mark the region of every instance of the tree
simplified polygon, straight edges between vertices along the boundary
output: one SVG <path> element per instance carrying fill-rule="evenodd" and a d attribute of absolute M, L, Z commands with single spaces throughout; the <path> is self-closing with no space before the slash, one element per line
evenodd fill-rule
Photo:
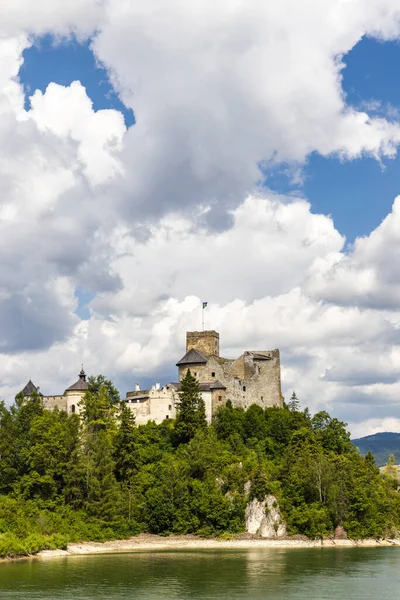
<path fill-rule="evenodd" d="M 17 467 L 14 454 L 15 450 L 15 441 L 12 416 L 5 406 L 4 402 L 0 400 L 0 494 L 8 493 L 12 491 L 12 487 L 17 475 Z"/>
<path fill-rule="evenodd" d="M 312 427 L 325 450 L 332 451 L 341 454 L 355 450 L 350 440 L 350 435 L 346 428 L 347 424 L 338 420 L 337 418 L 331 418 L 326 411 L 321 411 L 316 413 L 312 420 Z"/>
<path fill-rule="evenodd" d="M 132 412 L 125 403 L 121 403 L 121 408 L 119 416 L 119 426 L 114 441 L 114 455 L 116 476 L 119 481 L 125 481 L 130 479 L 138 470 L 140 466 L 140 457 L 138 436 L 138 432 L 135 423 L 135 417 Z"/>
<path fill-rule="evenodd" d="M 104 383 L 97 387 L 89 388 L 86 393 L 82 401 L 82 414 L 84 423 L 88 432 L 92 433 L 104 429 L 115 430 L 115 421 L 114 417 L 115 413 L 115 407 L 110 399 L 108 386 Z"/>
<path fill-rule="evenodd" d="M 87 508 L 89 513 L 96 518 L 104 525 L 112 525 L 115 521 L 118 515 L 119 493 L 118 487 L 114 473 L 114 468 L 115 464 L 112 457 L 112 447 L 110 434 L 105 429 L 101 429 L 92 433 L 88 441 L 87 448 Z"/>
<path fill-rule="evenodd" d="M 100 388 L 104 386 L 106 390 L 107 400 L 110 407 L 120 402 L 120 397 L 119 392 L 112 382 L 104 376 L 100 374 L 96 376 L 90 376 L 88 382 L 88 390 L 92 393 L 97 394 L 100 392 Z"/>
<path fill-rule="evenodd" d="M 390 454 L 387 463 L 385 467 L 385 473 L 387 476 L 397 480 L 398 478 L 398 472 L 397 468 L 395 464 L 395 458 L 394 454 Z"/>
<path fill-rule="evenodd" d="M 288 408 L 291 412 L 295 412 L 299 411 L 300 407 L 300 403 L 294 390 L 289 401 L 288 405 Z"/>
<path fill-rule="evenodd" d="M 207 425 L 205 408 L 205 404 L 202 398 L 198 381 L 191 373 L 189 368 L 181 383 L 181 390 L 179 394 L 179 403 L 177 409 L 177 415 L 175 425 L 175 435 L 177 444 L 186 443 L 191 440 L 199 429 L 205 429 Z"/>

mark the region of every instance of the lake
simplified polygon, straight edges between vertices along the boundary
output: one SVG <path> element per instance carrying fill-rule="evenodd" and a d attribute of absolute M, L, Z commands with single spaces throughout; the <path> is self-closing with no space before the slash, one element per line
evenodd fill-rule
<path fill-rule="evenodd" d="M 262 548 L 243 550 L 157 551 L 95 556 L 74 556 L 52 559 L 35 559 L 0 564 L 0 600 L 116 600 L 129 599 L 152 600 L 224 599 L 271 600 L 321 600 L 325 599 L 368 600 L 392 600 L 400 596 L 400 548 L 290 549 Z"/>

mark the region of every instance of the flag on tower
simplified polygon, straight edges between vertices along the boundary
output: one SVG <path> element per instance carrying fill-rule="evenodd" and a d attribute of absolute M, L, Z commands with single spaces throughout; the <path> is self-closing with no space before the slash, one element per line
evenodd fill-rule
<path fill-rule="evenodd" d="M 203 309 L 207 307 L 208 303 L 209 302 L 204 302 L 202 303 Z"/>

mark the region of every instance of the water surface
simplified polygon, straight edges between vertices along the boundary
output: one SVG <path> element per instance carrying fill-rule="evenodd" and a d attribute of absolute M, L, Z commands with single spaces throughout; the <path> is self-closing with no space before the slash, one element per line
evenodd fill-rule
<path fill-rule="evenodd" d="M 160 551 L 94 556 L 75 556 L 53 559 L 37 559 L 0 564 L 0 600 L 120 600 L 124 599 L 157 600 L 217 599 L 248 600 L 335 600 L 393 600 L 400 597 L 400 548 L 386 548 L 304 549 L 255 549 L 242 550 Z"/>

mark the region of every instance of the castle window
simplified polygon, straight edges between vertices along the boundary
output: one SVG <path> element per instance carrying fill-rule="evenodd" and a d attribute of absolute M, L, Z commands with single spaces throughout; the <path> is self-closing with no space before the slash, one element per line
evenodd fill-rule
<path fill-rule="evenodd" d="M 215 376 L 215 372 L 212 372 L 211 375 L 214 379 Z"/>
<path fill-rule="evenodd" d="M 196 372 L 194 372 L 194 377 L 197 377 L 198 375 L 198 373 Z"/>
<path fill-rule="evenodd" d="M 72 405 L 71 408 L 71 413 L 75 413 L 76 409 L 75 405 Z"/>
<path fill-rule="evenodd" d="M 245 393 L 246 389 L 246 386 L 243 386 L 243 390 Z"/>
<path fill-rule="evenodd" d="M 172 405 L 169 405 L 168 408 L 169 411 L 173 410 L 172 409 Z"/>
<path fill-rule="evenodd" d="M 263 396 L 261 396 L 261 400 L 263 403 L 264 399 Z"/>
<path fill-rule="evenodd" d="M 169 419 L 169 415 L 165 415 L 167 416 L 164 418 Z"/>
<path fill-rule="evenodd" d="M 222 395 L 218 396 L 218 401 L 221 402 L 222 402 L 222 396 L 220 396 Z"/>

